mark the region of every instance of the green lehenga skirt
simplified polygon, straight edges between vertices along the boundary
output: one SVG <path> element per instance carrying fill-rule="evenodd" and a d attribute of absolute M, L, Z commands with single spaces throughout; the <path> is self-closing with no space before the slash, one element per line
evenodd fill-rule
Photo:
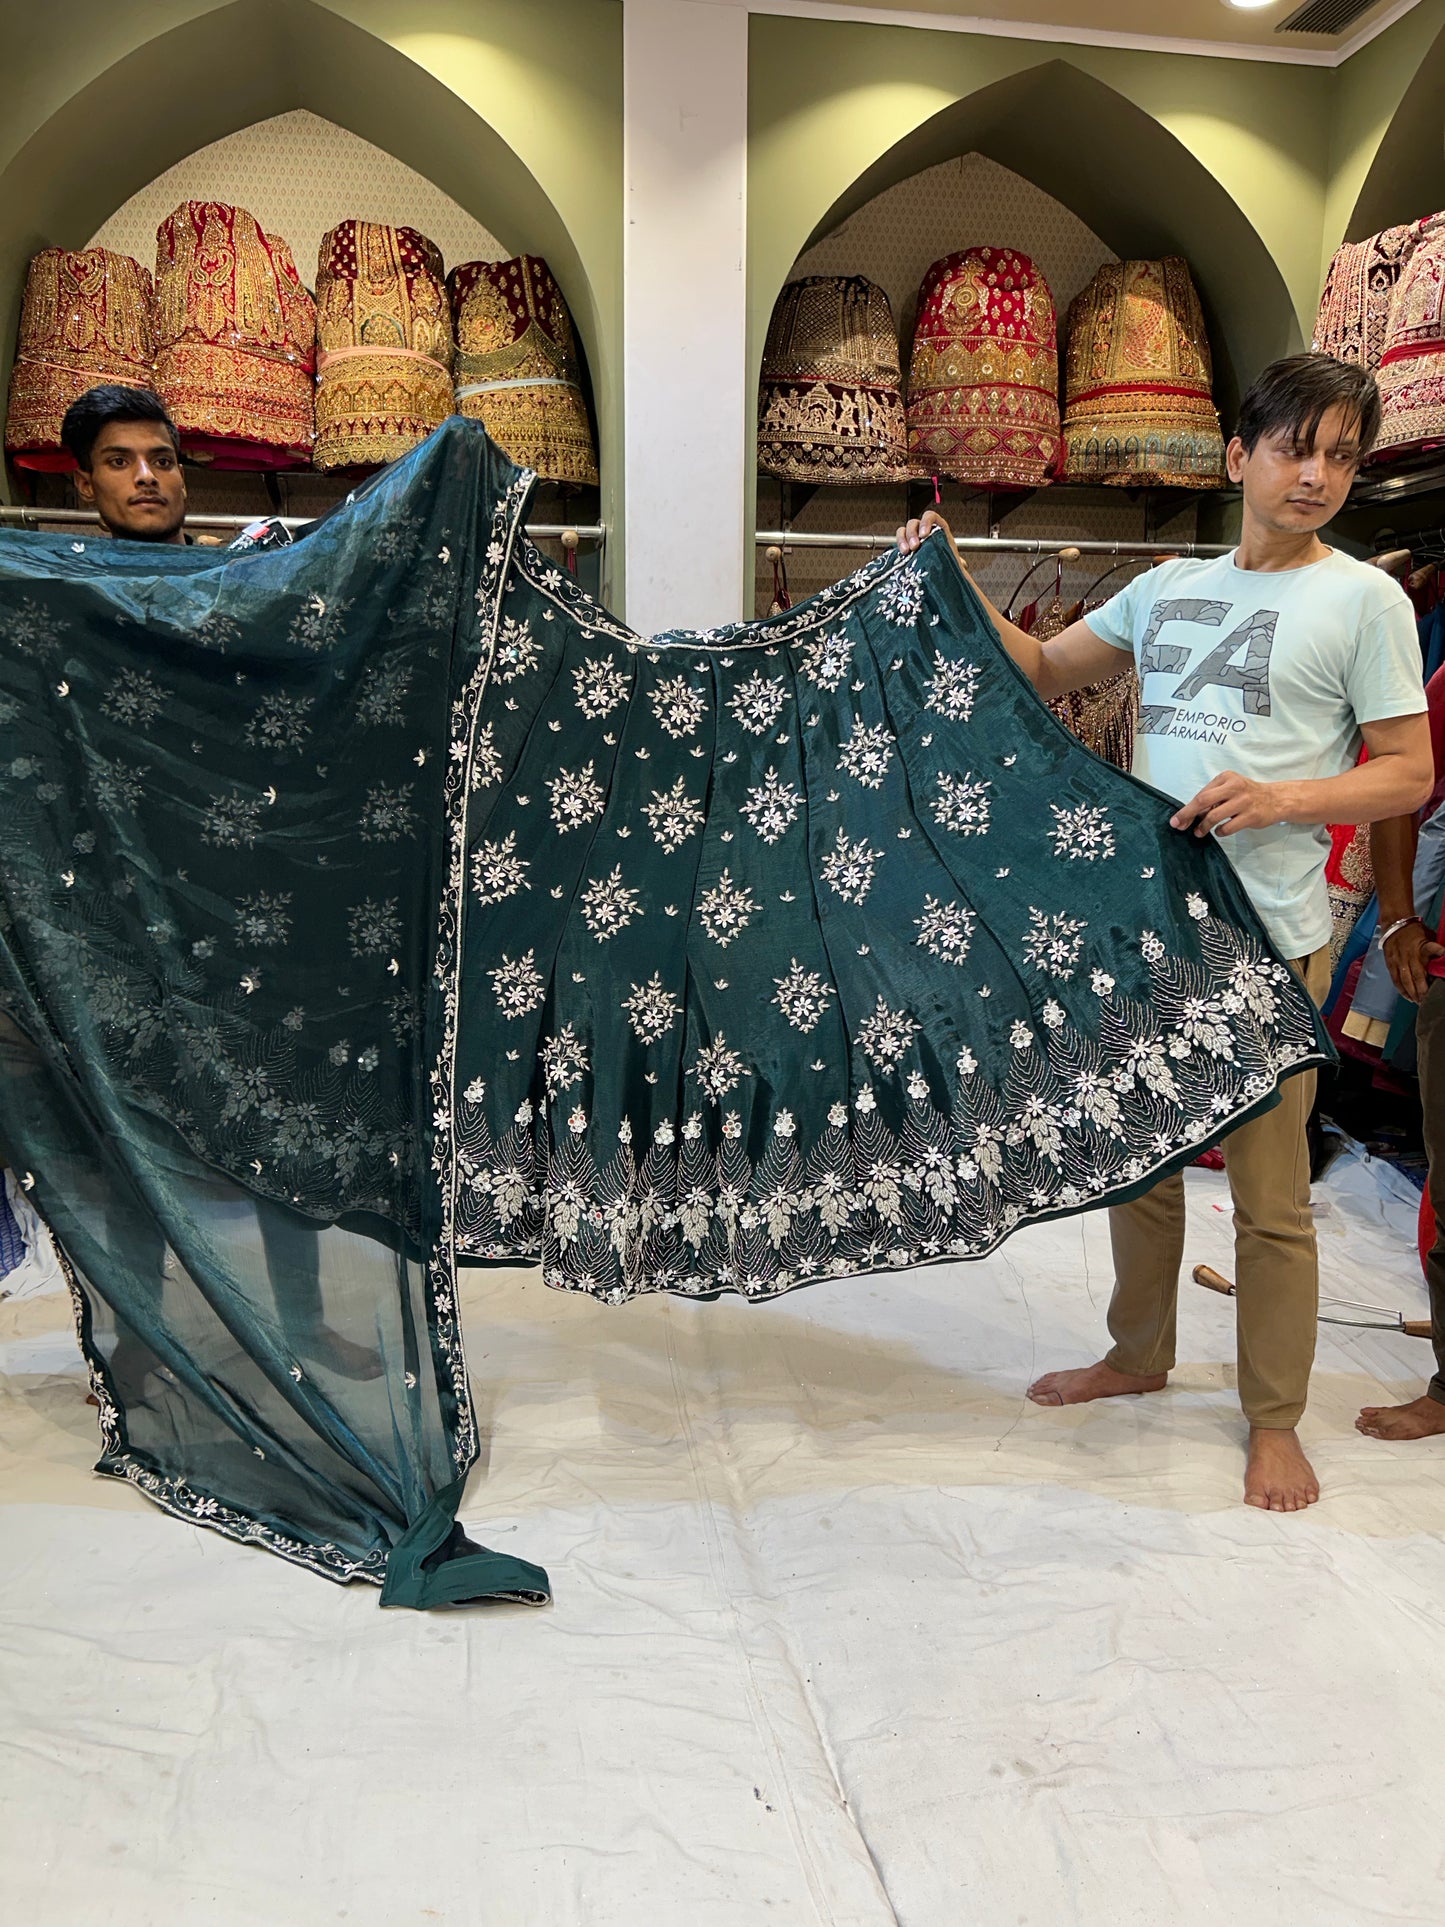
<path fill-rule="evenodd" d="M 1129 1198 L 1272 1099 L 1281 1078 L 1330 1058 L 1310 1000 L 1269 944 L 1224 855 L 1168 829 L 1169 801 L 1081 750 L 1016 672 L 940 539 L 879 561 L 780 618 L 642 642 L 581 593 L 520 532 L 531 480 L 457 419 L 290 547 L 242 553 L 0 535 L 0 1141 L 66 1255 L 103 1418 L 101 1471 L 129 1479 L 168 1509 L 338 1577 L 382 1582 L 384 1604 L 548 1596 L 544 1572 L 466 1541 L 454 1514 L 478 1442 L 457 1311 L 458 1263 L 536 1256 L 549 1283 L 619 1301 L 647 1290 L 767 1297 L 820 1278 L 985 1254 L 1021 1224 Z"/>

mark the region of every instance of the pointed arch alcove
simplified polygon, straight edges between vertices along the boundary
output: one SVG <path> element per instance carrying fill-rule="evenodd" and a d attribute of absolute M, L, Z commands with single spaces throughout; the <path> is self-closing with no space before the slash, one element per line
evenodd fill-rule
<path fill-rule="evenodd" d="M 351 5 L 367 25 L 318 0 L 232 0 L 146 38 L 138 21 L 129 51 L 67 93 L 53 77 L 54 109 L 0 168 L 0 337 L 8 363 L 27 261 L 42 246 L 82 246 L 129 197 L 186 156 L 231 133 L 300 108 L 356 134 L 426 178 L 513 252 L 545 255 L 569 301 L 590 373 L 598 419 L 604 519 L 613 524 L 620 481 L 620 65 L 610 11 L 559 0 L 580 40 L 585 82 L 536 49 L 529 55 L 522 10 L 479 1 L 472 8 Z M 435 23 L 457 31 L 423 31 Z"/>
<path fill-rule="evenodd" d="M 886 189 L 944 161 L 977 152 L 1024 178 L 1071 210 L 1116 256 L 1147 258 L 1179 253 L 1189 261 L 1205 307 L 1215 359 L 1216 394 L 1226 418 L 1253 373 L 1268 360 L 1300 348 L 1303 336 L 1295 301 L 1268 246 L 1241 206 L 1195 154 L 1156 117 L 1067 58 L 1053 58 L 1009 74 L 919 119 L 913 127 L 876 156 L 820 210 L 796 204 L 791 231 L 778 221 L 754 257 L 755 283 L 750 304 L 754 372 L 774 299 L 797 256 Z M 960 233 L 955 245 L 1008 240 L 1008 235 Z"/>

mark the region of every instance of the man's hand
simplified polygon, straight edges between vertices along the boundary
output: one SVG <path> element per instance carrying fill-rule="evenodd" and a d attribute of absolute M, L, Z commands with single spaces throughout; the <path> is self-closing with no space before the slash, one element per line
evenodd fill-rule
<path fill-rule="evenodd" d="M 1227 769 L 1216 777 L 1187 802 L 1181 805 L 1170 820 L 1173 828 L 1181 830 L 1193 829 L 1195 836 L 1203 838 L 1214 832 L 1224 837 L 1245 830 L 1269 827 L 1287 820 L 1280 785 L 1259 782 Z"/>
<path fill-rule="evenodd" d="M 1382 947 L 1391 979 L 1400 995 L 1417 1004 L 1422 1002 L 1433 980 L 1428 973 L 1429 962 L 1445 954 L 1445 947 L 1434 941 L 1427 929 L 1418 923 L 1409 923 L 1395 933 Z"/>
<path fill-rule="evenodd" d="M 956 546 L 950 526 L 937 510 L 930 509 L 920 518 L 910 520 L 897 530 L 897 547 L 904 554 L 914 553 L 935 529 L 942 531 L 947 541 L 949 551 L 965 574 L 969 572 Z"/>

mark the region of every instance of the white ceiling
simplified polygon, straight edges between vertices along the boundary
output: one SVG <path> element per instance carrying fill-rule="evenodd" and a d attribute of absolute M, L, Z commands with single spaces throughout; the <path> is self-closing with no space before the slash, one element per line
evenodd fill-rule
<path fill-rule="evenodd" d="M 956 0 L 751 0 L 754 11 L 845 16 L 854 10 L 880 18 L 897 13 L 921 24 L 930 16 L 947 17 L 950 25 L 1020 31 L 1033 26 L 1045 31 L 1104 35 L 1156 46 L 1167 41 L 1248 48 L 1275 55 L 1334 56 L 1410 10 L 1417 0 L 1377 0 L 1339 36 L 1277 34 L 1274 28 L 1296 10 L 1301 0 L 1279 0 L 1258 9 L 1242 10 L 1218 0 L 997 0 L 985 11 L 974 12 Z"/>

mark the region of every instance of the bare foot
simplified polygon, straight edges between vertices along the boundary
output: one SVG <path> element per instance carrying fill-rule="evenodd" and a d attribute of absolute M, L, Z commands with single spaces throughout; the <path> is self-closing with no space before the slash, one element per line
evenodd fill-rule
<path fill-rule="evenodd" d="M 1143 1394 L 1162 1390 L 1167 1382 L 1167 1374 L 1133 1375 L 1122 1373 L 1101 1361 L 1090 1366 L 1047 1373 L 1029 1386 L 1027 1396 L 1034 1403 L 1051 1406 L 1070 1406 L 1108 1397 Z"/>
<path fill-rule="evenodd" d="M 1445 1434 L 1445 1405 L 1427 1396 L 1398 1406 L 1363 1408 L 1356 1421 L 1356 1429 L 1365 1436 L 1393 1440 L 1407 1440 Z"/>
<path fill-rule="evenodd" d="M 1303 1510 L 1318 1501 L 1320 1494 L 1318 1480 L 1301 1447 L 1295 1431 L 1251 1426 L 1245 1484 L 1245 1504 L 1279 1513 Z"/>

